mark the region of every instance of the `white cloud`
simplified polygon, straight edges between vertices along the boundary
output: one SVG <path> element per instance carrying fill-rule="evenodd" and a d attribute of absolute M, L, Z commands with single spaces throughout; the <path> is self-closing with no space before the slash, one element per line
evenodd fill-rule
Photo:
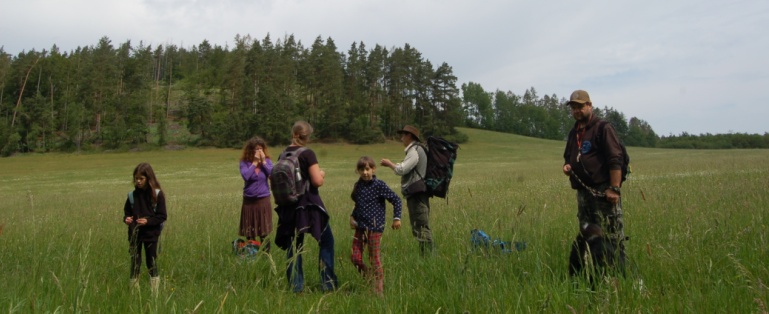
<path fill-rule="evenodd" d="M 48 49 L 54 44 L 66 51 L 82 46 L 94 46 L 103 35 L 117 45 L 128 40 L 151 45 L 168 44 L 189 47 L 205 40 L 217 45 L 232 45 L 235 36 L 248 34 L 259 41 L 269 33 L 273 41 L 292 34 L 308 48 L 318 35 L 323 39 L 332 38 L 340 51 L 346 52 L 353 42 L 363 42 L 371 49 L 377 44 L 389 48 L 411 44 L 436 66 L 444 62 L 452 66 L 461 83 L 474 81 L 490 91 L 498 89 L 519 94 L 532 86 L 541 94 L 565 96 L 577 88 L 587 89 L 598 106 L 611 106 L 625 113 L 646 120 L 659 134 L 740 132 L 761 133 L 769 131 L 769 127 L 758 117 L 766 114 L 769 107 L 762 104 L 763 92 L 769 84 L 769 38 L 764 33 L 769 27 L 769 2 L 748 0 L 724 2 L 678 1 L 611 2 L 592 0 L 577 2 L 505 1 L 411 0 L 376 1 L 328 0 L 233 0 L 215 1 L 193 0 L 84 0 L 62 1 L 38 0 L 3 0 L 0 16 L 0 46 L 12 54 L 31 49 Z"/>

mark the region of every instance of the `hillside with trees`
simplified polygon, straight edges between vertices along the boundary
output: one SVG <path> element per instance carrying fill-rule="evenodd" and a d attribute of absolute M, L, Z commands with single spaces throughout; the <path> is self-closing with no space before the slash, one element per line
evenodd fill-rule
<path fill-rule="evenodd" d="M 222 47 L 205 41 L 192 47 L 134 45 L 129 41 L 116 46 L 105 36 L 95 46 L 79 48 L 71 52 L 62 52 L 54 45 L 50 51 L 25 51 L 13 57 L 0 50 L 0 145 L 5 156 L 18 152 L 72 151 L 87 149 L 117 149 L 145 144 L 168 145 L 170 127 L 183 128 L 190 133 L 186 145 L 209 145 L 223 147 L 239 147 L 247 137 L 257 134 L 276 144 L 288 142 L 290 124 L 296 119 L 306 119 L 317 128 L 316 136 L 322 140 L 368 143 L 381 141 L 407 123 L 419 124 L 425 133 L 450 137 L 455 135 L 454 127 L 462 123 L 461 100 L 452 68 L 445 63 L 435 67 L 410 45 L 389 49 L 376 45 L 370 50 L 362 43 L 353 43 L 346 54 L 339 52 L 333 40 L 317 38 L 308 49 L 290 35 L 274 42 L 268 34 L 263 40 L 254 40 L 249 36 L 236 36 L 234 47 Z"/>
<path fill-rule="evenodd" d="M 298 119 L 307 120 L 316 127 L 316 137 L 322 141 L 342 141 L 358 144 L 381 142 L 405 124 L 419 125 L 425 135 L 439 135 L 458 142 L 466 141 L 466 136 L 456 131 L 458 125 L 549 139 L 564 139 L 573 123 L 563 99 L 553 94 L 540 97 L 532 86 L 520 96 L 508 91 L 487 92 L 477 83 L 465 83 L 459 88 L 452 67 L 446 63 L 435 66 L 416 49 L 407 44 L 402 47 L 366 46 L 363 42 L 353 44 L 343 53 L 331 38 L 318 38 L 307 48 L 291 34 L 274 41 L 269 34 L 259 41 L 249 36 L 235 36 L 234 47 L 224 47 L 204 41 L 188 48 L 171 45 L 150 46 L 129 41 L 115 45 L 105 36 L 94 45 L 63 52 L 54 44 L 50 50 L 21 52 L 14 57 L 0 49 L 0 152 L 4 157 L 17 153 L 58 151 L 121 150 L 142 147 L 177 145 L 239 147 L 249 136 L 260 135 L 274 145 L 288 143 L 290 123 Z M 674 139 L 658 137 L 648 123 L 635 117 L 628 119 L 614 108 L 596 108 L 595 113 L 613 123 L 626 145 L 653 147 Z"/>
<path fill-rule="evenodd" d="M 556 94 L 539 96 L 533 87 L 525 91 L 522 96 L 498 90 L 492 93 L 484 90 L 479 84 L 470 82 L 461 86 L 464 98 L 463 105 L 466 126 L 534 137 L 558 140 L 565 139 L 574 124 L 569 107 L 564 105 L 568 99 L 558 98 Z M 594 114 L 612 123 L 622 141 L 629 146 L 655 147 L 658 137 L 649 124 L 643 120 L 633 117 L 628 120 L 623 113 L 609 107 L 600 108 L 594 107 Z"/>

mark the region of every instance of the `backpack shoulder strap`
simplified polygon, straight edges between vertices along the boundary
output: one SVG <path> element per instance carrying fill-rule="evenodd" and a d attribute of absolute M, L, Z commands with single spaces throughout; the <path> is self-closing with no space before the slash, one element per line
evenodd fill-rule
<path fill-rule="evenodd" d="M 306 150 L 309 148 L 303 146 L 301 147 L 300 147 L 296 150 L 291 152 L 286 149 L 280 154 L 278 160 L 284 159 L 289 153 L 292 155 L 290 156 L 296 156 L 298 159 L 298 156 Z"/>
<path fill-rule="evenodd" d="M 429 149 L 426 145 L 422 143 L 417 141 L 415 145 L 412 145 L 412 149 L 413 147 L 417 152 L 419 155 L 419 149 L 417 148 L 421 148 L 423 153 L 424 153 L 426 157 L 427 153 L 428 155 Z"/>
<path fill-rule="evenodd" d="M 424 153 L 425 158 L 427 158 L 428 149 L 425 145 L 418 141 L 415 141 L 416 144 L 411 146 L 417 151 L 418 157 L 419 155 L 419 151 L 420 150 L 415 147 L 420 147 Z M 414 168 L 415 171 L 420 178 L 420 179 L 424 179 L 424 176 L 420 173 L 418 168 L 419 166 L 419 161 L 418 161 Z"/>
<path fill-rule="evenodd" d="M 611 123 L 603 119 L 600 119 L 596 124 L 597 130 L 602 134 L 604 131 L 606 127 L 606 125 Z"/>
<path fill-rule="evenodd" d="M 131 206 L 133 207 L 134 203 L 134 199 L 133 192 L 135 191 L 131 191 L 129 192 L 128 193 L 128 199 Z M 159 189 L 155 189 L 156 198 L 157 197 L 158 197 L 161 190 Z M 153 206 L 153 211 L 157 212 L 157 204 L 155 204 L 154 208 Z"/>
<path fill-rule="evenodd" d="M 295 158 L 295 159 L 300 169 L 301 167 L 301 163 L 299 160 L 299 156 L 305 151 L 309 149 L 308 147 L 302 146 L 293 153 L 295 154 L 291 156 Z M 304 189 L 305 193 L 309 191 L 310 189 L 311 183 L 311 179 L 309 173 L 309 168 L 308 170 L 308 174 L 307 176 L 302 178 L 302 184 L 304 185 Z"/>
<path fill-rule="evenodd" d="M 159 189 L 155 189 L 156 198 L 159 197 L 159 194 L 161 190 Z M 156 212 L 157 212 L 157 204 L 155 204 L 154 208 L 153 206 L 153 211 Z"/>
<path fill-rule="evenodd" d="M 429 146 L 425 143 L 417 142 L 417 146 L 421 147 L 424 153 L 427 154 L 429 151 Z"/>
<path fill-rule="evenodd" d="M 607 125 L 611 123 L 610 122 L 606 120 L 602 119 L 597 122 L 596 124 L 597 129 L 596 132 L 595 137 L 602 145 L 605 139 L 605 132 Z"/>
<path fill-rule="evenodd" d="M 301 147 L 295 151 L 293 156 L 296 156 L 297 160 L 299 156 L 300 155 L 309 148 L 303 146 Z"/>

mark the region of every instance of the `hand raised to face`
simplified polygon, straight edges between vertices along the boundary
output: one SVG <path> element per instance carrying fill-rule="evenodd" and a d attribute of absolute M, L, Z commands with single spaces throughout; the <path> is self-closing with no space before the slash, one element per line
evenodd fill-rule
<path fill-rule="evenodd" d="M 262 148 L 257 148 L 254 155 L 254 158 L 256 162 L 262 162 L 265 160 L 266 156 Z"/>

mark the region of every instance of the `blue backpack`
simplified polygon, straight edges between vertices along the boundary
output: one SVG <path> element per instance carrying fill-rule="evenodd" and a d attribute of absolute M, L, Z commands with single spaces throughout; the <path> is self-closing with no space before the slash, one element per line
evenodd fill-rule
<path fill-rule="evenodd" d="M 475 248 L 488 248 L 491 242 L 491 238 L 486 233 L 481 230 L 477 229 L 473 229 L 472 231 L 471 229 L 471 243 L 474 249 Z"/>
<path fill-rule="evenodd" d="M 522 251 L 526 249 L 526 241 L 517 241 L 512 244 L 512 246 L 510 242 L 504 241 L 500 239 L 496 239 L 492 241 L 491 237 L 481 230 L 477 229 L 473 229 L 470 233 L 471 233 L 470 241 L 473 249 L 486 249 L 493 248 L 494 250 L 498 250 L 502 253 L 511 253 L 514 246 L 516 251 Z"/>

